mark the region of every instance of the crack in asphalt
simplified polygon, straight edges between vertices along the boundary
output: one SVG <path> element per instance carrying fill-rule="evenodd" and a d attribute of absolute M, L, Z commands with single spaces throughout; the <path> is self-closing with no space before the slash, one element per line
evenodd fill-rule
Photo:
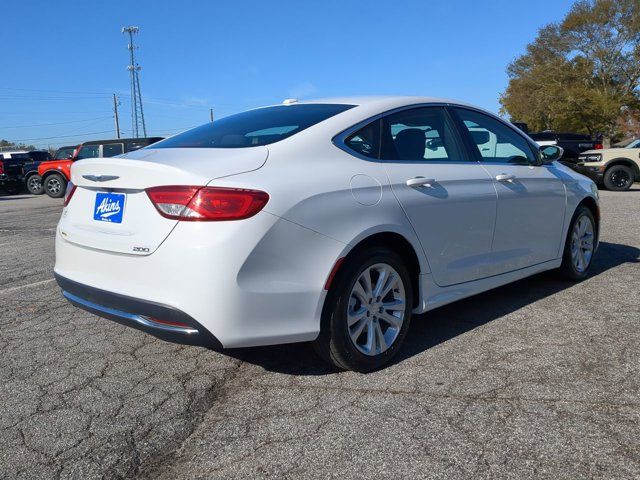
<path fill-rule="evenodd" d="M 639 256 L 640 209 L 637 190 L 620 195 L 603 192 L 603 242 L 593 277 L 578 285 L 565 284 L 547 276 L 539 276 L 445 307 L 415 320 L 398 359 L 385 370 L 366 375 L 335 371 L 321 363 L 307 345 L 289 345 L 218 353 L 201 348 L 170 344 L 74 308 L 62 298 L 50 275 L 53 263 L 52 231 L 60 211 L 59 202 L 42 197 L 29 199 L 23 208 L 16 208 L 18 200 L 0 203 L 0 286 L 2 290 L 0 320 L 0 479 L 29 478 L 327 478 L 395 477 L 418 478 L 640 478 L 640 311 L 636 299 L 640 287 Z"/>

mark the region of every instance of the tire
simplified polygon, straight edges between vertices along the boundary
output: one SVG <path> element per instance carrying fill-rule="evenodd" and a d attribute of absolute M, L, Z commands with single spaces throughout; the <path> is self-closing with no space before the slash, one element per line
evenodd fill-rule
<path fill-rule="evenodd" d="M 44 181 L 44 189 L 48 196 L 55 198 L 60 198 L 64 197 L 66 189 L 67 184 L 67 180 L 61 175 L 57 173 L 53 173 L 46 177 Z"/>
<path fill-rule="evenodd" d="M 563 254 L 563 258 L 559 273 L 566 279 L 572 281 L 580 281 L 587 277 L 592 264 L 594 254 L 598 239 L 598 233 L 596 224 L 591 210 L 584 206 L 579 206 L 574 214 L 568 230 L 567 237 Z M 584 229 L 580 226 L 585 224 L 579 222 L 589 222 L 590 226 Z M 583 247 L 590 245 L 590 253 Z M 580 259 L 585 263 L 580 265 Z M 584 231 L 584 235 L 579 232 Z M 583 242 L 581 247 L 579 242 Z"/>
<path fill-rule="evenodd" d="M 28 176 L 25 182 L 28 192 L 34 195 L 42 195 L 44 192 L 44 188 L 42 184 L 42 178 L 36 174 Z"/>
<path fill-rule="evenodd" d="M 604 184 L 607 189 L 613 191 L 626 191 L 631 187 L 634 181 L 634 174 L 632 169 L 625 165 L 615 165 L 606 169 L 604 176 Z"/>
<path fill-rule="evenodd" d="M 314 343 L 314 348 L 322 358 L 340 369 L 367 372 L 381 367 L 393 358 L 402 344 L 411 320 L 411 313 L 413 302 L 413 292 L 409 273 L 401 257 L 392 251 L 382 247 L 366 248 L 345 260 L 333 281 L 323 309 L 320 334 Z M 373 296 L 383 271 L 387 271 L 384 279 L 395 278 L 391 288 L 382 298 Z M 364 279 L 368 276 L 371 280 L 372 288 L 368 290 L 372 294 L 366 297 L 370 302 L 365 300 Z M 385 289 L 390 286 L 384 281 Z M 350 317 L 353 325 L 348 326 Z M 404 297 L 404 304 L 398 302 Z M 401 311 L 399 305 L 405 307 Z"/>

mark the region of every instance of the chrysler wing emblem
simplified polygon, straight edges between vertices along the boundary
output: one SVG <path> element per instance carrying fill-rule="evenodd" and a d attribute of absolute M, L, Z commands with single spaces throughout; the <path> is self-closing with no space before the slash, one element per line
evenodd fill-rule
<path fill-rule="evenodd" d="M 98 182 L 102 182 L 106 181 L 115 180 L 119 178 L 119 176 L 109 175 L 83 175 L 83 178 L 91 181 Z"/>

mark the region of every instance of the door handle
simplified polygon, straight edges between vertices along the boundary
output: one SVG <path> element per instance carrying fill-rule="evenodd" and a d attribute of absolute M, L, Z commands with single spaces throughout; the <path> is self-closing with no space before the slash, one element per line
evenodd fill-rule
<path fill-rule="evenodd" d="M 512 182 L 516 180 L 516 176 L 512 174 L 500 174 L 495 177 L 496 182 L 497 181 L 502 182 Z"/>
<path fill-rule="evenodd" d="M 436 183 L 436 180 L 432 178 L 419 177 L 415 177 L 406 181 L 406 185 L 410 187 L 419 187 L 421 186 L 432 187 L 432 184 Z"/>

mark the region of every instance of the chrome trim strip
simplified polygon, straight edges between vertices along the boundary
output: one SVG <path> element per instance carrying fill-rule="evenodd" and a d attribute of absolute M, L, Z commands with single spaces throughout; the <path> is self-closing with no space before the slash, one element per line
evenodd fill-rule
<path fill-rule="evenodd" d="M 199 333 L 198 329 L 180 327 L 161 324 L 143 316 L 129 313 L 103 306 L 89 301 L 63 290 L 63 296 L 69 300 L 87 307 L 87 308 L 135 322 L 146 327 L 176 333 L 186 334 L 190 335 Z"/>

